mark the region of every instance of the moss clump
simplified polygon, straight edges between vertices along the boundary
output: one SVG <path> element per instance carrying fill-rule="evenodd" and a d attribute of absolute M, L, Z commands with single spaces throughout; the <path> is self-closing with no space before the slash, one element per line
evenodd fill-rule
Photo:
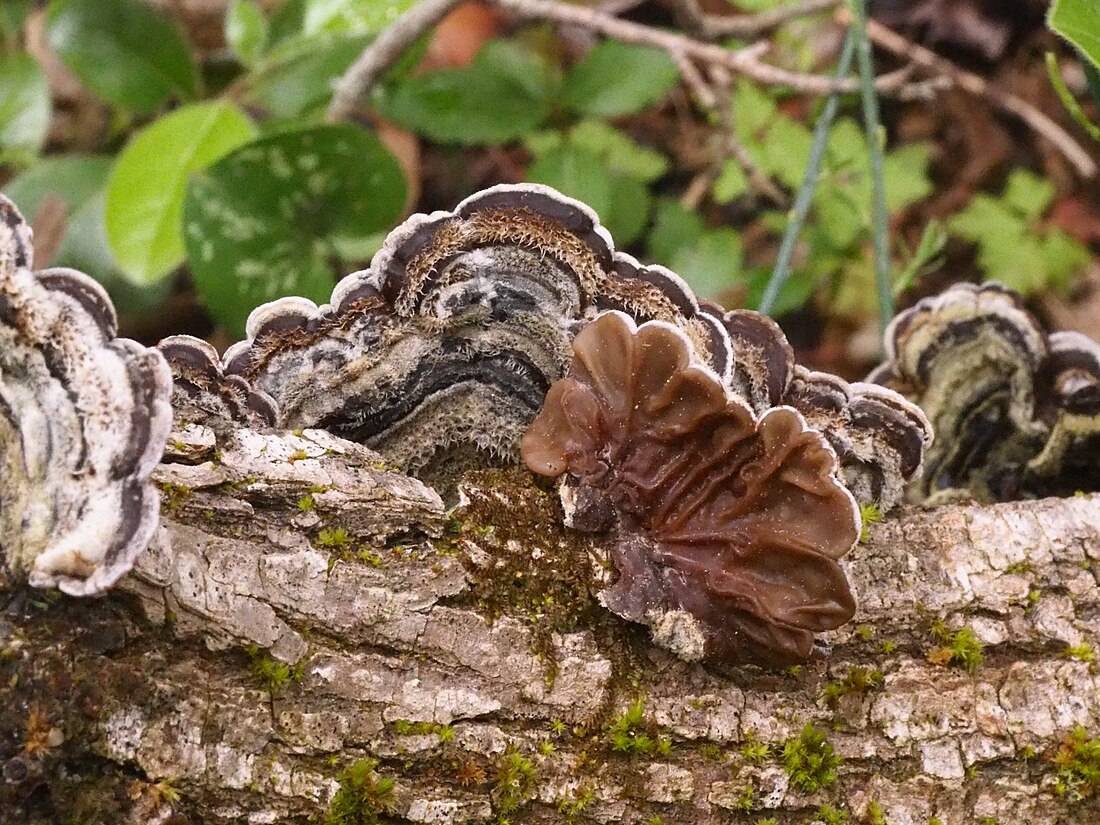
<path fill-rule="evenodd" d="M 395 806 L 393 779 L 379 775 L 376 770 L 378 763 L 375 759 L 360 759 L 344 769 L 337 777 L 339 788 L 333 799 L 325 820 L 326 825 L 378 825 L 379 815 L 391 812 Z"/>
<path fill-rule="evenodd" d="M 1057 769 L 1055 791 L 1073 801 L 1079 801 L 1095 797 L 1100 789 L 1100 739 L 1092 738 L 1084 727 L 1077 725 L 1062 741 L 1052 760 Z"/>
<path fill-rule="evenodd" d="M 745 738 L 740 748 L 741 755 L 749 762 L 758 763 L 763 761 L 771 755 L 771 745 L 757 739 L 755 734 L 750 732 Z"/>
<path fill-rule="evenodd" d="M 1091 644 L 1085 643 L 1069 646 L 1065 651 L 1065 656 L 1091 664 L 1096 663 L 1096 656 L 1095 651 Z"/>
<path fill-rule="evenodd" d="M 559 798 L 556 803 L 557 808 L 568 820 L 572 820 L 589 808 L 595 800 L 594 792 L 588 788 L 579 788 L 566 797 Z"/>
<path fill-rule="evenodd" d="M 644 697 L 639 697 L 627 707 L 623 713 L 609 721 L 606 728 L 608 744 L 613 751 L 637 755 L 666 754 L 671 750 L 671 741 L 667 737 L 650 735 L 644 711 Z"/>
<path fill-rule="evenodd" d="M 884 808 L 879 802 L 872 800 L 868 805 L 864 818 L 865 825 L 887 825 Z"/>
<path fill-rule="evenodd" d="M 348 547 L 352 541 L 352 537 L 344 527 L 337 527 L 335 528 L 322 528 L 318 534 L 317 543 L 319 546 L 333 549 L 343 549 Z"/>
<path fill-rule="evenodd" d="M 865 502 L 860 504 L 861 530 L 859 542 L 864 543 L 867 541 L 870 525 L 883 522 L 883 516 L 880 508 L 878 504 L 874 502 Z"/>
<path fill-rule="evenodd" d="M 826 733 L 807 723 L 797 738 L 791 739 L 784 745 L 783 756 L 784 768 L 794 786 L 806 792 L 813 792 L 836 781 L 836 769 L 843 761 L 826 740 Z"/>
<path fill-rule="evenodd" d="M 501 757 L 496 766 L 494 786 L 491 795 L 498 813 L 506 814 L 521 808 L 533 794 L 539 779 L 537 771 L 533 763 L 517 751 L 508 751 Z"/>
<path fill-rule="evenodd" d="M 849 818 L 848 812 L 834 807 L 828 804 L 820 806 L 815 817 L 826 825 L 847 825 Z"/>
<path fill-rule="evenodd" d="M 297 505 L 298 509 L 303 512 L 312 511 L 315 507 L 315 502 L 312 494 L 307 494 L 298 500 Z"/>
<path fill-rule="evenodd" d="M 941 620 L 933 622 L 932 635 L 944 644 L 930 651 L 927 658 L 934 664 L 944 665 L 953 664 L 961 667 L 972 675 L 981 665 L 983 661 L 982 644 L 969 627 L 964 627 L 954 633 L 947 631 Z"/>
<path fill-rule="evenodd" d="M 304 674 L 302 663 L 291 665 L 272 658 L 255 645 L 250 645 L 245 649 L 251 661 L 250 671 L 252 675 L 262 688 L 273 696 L 279 692 L 291 682 L 300 682 Z"/>
<path fill-rule="evenodd" d="M 823 692 L 823 697 L 830 708 L 836 708 L 843 697 L 853 693 L 864 694 L 871 690 L 882 686 L 884 679 L 881 670 L 858 667 L 852 667 L 843 679 L 826 682 Z"/>
<path fill-rule="evenodd" d="M 393 732 L 399 736 L 422 735 L 437 735 L 441 744 L 446 744 L 453 739 L 455 732 L 453 726 L 439 723 L 404 720 L 400 719 L 393 722 Z"/>

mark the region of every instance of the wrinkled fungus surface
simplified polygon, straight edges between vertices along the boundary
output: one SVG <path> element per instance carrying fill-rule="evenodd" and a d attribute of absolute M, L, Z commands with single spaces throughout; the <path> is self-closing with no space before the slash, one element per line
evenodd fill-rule
<path fill-rule="evenodd" d="M 172 404 L 175 427 L 186 424 L 219 421 L 248 426 L 274 426 L 278 418 L 278 411 L 273 399 L 265 393 L 254 388 L 242 376 L 225 374 L 216 350 L 204 340 L 187 335 L 174 335 L 160 341 L 157 348 L 168 362 L 173 378 Z"/>
<path fill-rule="evenodd" d="M 12 203 L 0 197 L 0 523 L 0 548 L 9 568 L 39 587 L 55 586 L 72 595 L 92 595 L 104 591 L 129 569 L 150 541 L 158 523 L 159 497 L 148 478 L 162 455 L 171 422 L 171 373 L 159 352 L 118 337 L 115 310 L 103 289 L 91 278 L 69 269 L 33 270 L 30 230 Z"/>
<path fill-rule="evenodd" d="M 887 361 L 873 372 L 869 379 L 897 390 L 923 409 L 934 426 L 937 438 L 927 453 L 924 469 L 907 493 L 912 501 L 934 501 L 964 496 L 990 501 L 1100 489 L 1100 344 L 1079 333 L 1046 333 L 1024 307 L 1019 295 L 998 283 L 981 285 L 957 284 L 937 296 L 924 299 L 895 318 L 886 332 Z"/>
<path fill-rule="evenodd" d="M 544 406 L 522 439 L 522 454 L 530 470 L 548 476 L 569 475 L 570 500 L 583 511 L 609 504 L 615 520 L 612 557 L 619 576 L 601 598 L 608 607 L 622 617 L 649 625 L 656 641 L 684 657 L 726 664 L 749 660 L 782 665 L 810 654 L 814 632 L 838 627 L 852 617 L 855 603 L 838 560 L 856 543 L 861 522 L 853 497 L 838 479 L 836 455 L 822 435 L 809 429 L 802 415 L 788 406 L 774 407 L 759 415 L 696 357 L 690 340 L 677 327 L 661 322 L 636 323 L 624 313 L 606 312 L 575 336 L 570 374 L 551 387 Z M 585 522 L 585 513 L 573 512 L 573 525 Z"/>

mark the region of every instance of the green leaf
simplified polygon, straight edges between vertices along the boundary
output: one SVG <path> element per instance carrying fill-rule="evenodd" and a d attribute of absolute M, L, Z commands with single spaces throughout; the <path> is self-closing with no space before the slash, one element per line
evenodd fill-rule
<path fill-rule="evenodd" d="M 488 43 L 469 67 L 436 71 L 384 87 L 377 96 L 377 105 L 388 118 L 437 142 L 469 144 L 501 143 L 516 139 L 537 128 L 549 116 L 555 80 L 550 69 L 540 57 L 515 42 L 498 40 Z"/>
<path fill-rule="evenodd" d="M 1031 221 L 1044 214 L 1052 202 L 1056 191 L 1054 184 L 1048 180 L 1038 176 L 1025 169 L 1017 169 L 1011 172 L 1006 182 L 1002 198 L 1003 203 L 1016 211 L 1027 220 Z"/>
<path fill-rule="evenodd" d="M 279 53 L 269 53 L 262 63 L 254 72 L 255 80 L 246 95 L 246 99 L 263 107 L 275 118 L 284 120 L 302 117 L 323 109 L 332 97 L 334 83 L 356 59 L 368 41 L 365 36 L 343 37 L 324 37 L 317 36 L 304 40 L 291 40 L 280 47 Z"/>
<path fill-rule="evenodd" d="M 114 105 L 140 113 L 151 113 L 172 96 L 193 97 L 196 92 L 197 78 L 187 44 L 177 27 L 168 19 L 135 0 L 54 0 L 50 6 L 47 20 L 49 44 L 68 68 L 93 92 Z"/>
<path fill-rule="evenodd" d="M 652 197 L 646 185 L 638 179 L 628 175 L 619 173 L 611 173 L 609 177 L 611 196 L 611 209 L 601 218 L 611 233 L 617 248 L 625 248 L 638 239 L 648 223 L 652 204 Z"/>
<path fill-rule="evenodd" d="M 268 38 L 268 24 L 263 12 L 254 0 L 232 0 L 226 12 L 225 33 L 227 43 L 244 65 L 251 66 L 255 64 L 262 54 Z"/>
<path fill-rule="evenodd" d="M 303 30 L 307 35 L 323 32 L 333 32 L 347 34 L 376 34 L 394 22 L 402 14 L 414 5 L 417 0 L 306 0 L 303 17 Z"/>
<path fill-rule="evenodd" d="M 0 157 L 12 155 L 36 155 L 41 149 L 48 131 L 51 112 L 51 97 L 46 76 L 32 57 L 24 53 L 13 53 L 0 56 Z"/>
<path fill-rule="evenodd" d="M 23 24 L 30 6 L 30 0 L 4 0 L 0 5 L 0 35 L 14 39 L 18 38 L 23 28 Z"/>
<path fill-rule="evenodd" d="M 124 272 L 133 283 L 148 284 L 161 279 L 182 262 L 184 254 L 181 214 L 187 175 L 206 167 L 253 137 L 256 129 L 244 113 L 230 103 L 210 102 L 183 107 L 161 118 L 133 136 L 119 157 L 108 184 L 107 195 L 106 227 L 111 246 Z"/>
<path fill-rule="evenodd" d="M 622 131 L 601 121 L 585 120 L 573 127 L 569 136 L 572 143 L 588 150 L 606 160 L 610 170 L 622 173 L 644 183 L 650 183 L 666 173 L 668 166 L 668 159 L 658 151 L 638 144 Z"/>
<path fill-rule="evenodd" d="M 598 44 L 566 74 L 563 86 L 563 102 L 576 113 L 599 117 L 617 117 L 640 111 L 658 100 L 677 84 L 679 75 L 677 67 L 664 51 L 653 47 L 628 44 L 608 39 Z"/>
<path fill-rule="evenodd" d="M 704 221 L 697 213 L 683 207 L 676 199 L 662 198 L 657 202 L 654 226 L 649 236 L 649 250 L 651 258 L 660 264 L 671 267 L 672 261 L 681 247 L 695 245 L 706 231 Z"/>
<path fill-rule="evenodd" d="M 742 167 L 738 161 L 732 159 L 725 162 L 712 188 L 712 194 L 716 202 L 720 204 L 726 204 L 748 191 L 748 180 Z"/>
<path fill-rule="evenodd" d="M 1048 26 L 1078 49 L 1095 66 L 1100 68 L 1100 0 L 1055 0 L 1048 15 Z"/>
<path fill-rule="evenodd" d="M 527 177 L 531 181 L 552 186 L 568 196 L 578 199 L 590 206 L 603 220 L 611 210 L 612 205 L 611 186 L 607 170 L 599 157 L 585 149 L 566 143 L 550 150 L 540 157 L 529 167 Z"/>
<path fill-rule="evenodd" d="M 284 0 L 271 15 L 268 38 L 269 46 L 276 46 L 301 34 L 304 23 L 304 17 L 307 0 Z"/>
<path fill-rule="evenodd" d="M 57 201 L 64 205 L 65 229 L 56 252 L 49 264 L 75 268 L 90 275 L 106 287 L 120 314 L 135 314 L 148 311 L 163 300 L 171 286 L 170 282 L 162 282 L 164 288 L 135 287 L 124 280 L 107 240 L 105 225 L 105 188 L 113 159 L 107 156 L 64 155 L 40 161 L 8 184 L 4 191 L 28 216 L 33 216 L 48 201 Z"/>
<path fill-rule="evenodd" d="M 375 136 L 355 126 L 342 123 L 276 134 L 244 145 L 190 180 L 184 207 L 187 256 L 199 295 L 215 319 L 234 334 L 241 335 L 247 315 L 256 304 L 294 293 L 321 302 L 327 299 L 337 276 L 345 273 L 338 251 L 357 241 L 365 242 L 400 217 L 406 195 L 406 184 L 398 163 Z"/>
<path fill-rule="evenodd" d="M 716 298 L 725 290 L 743 284 L 743 257 L 741 240 L 735 231 L 727 227 L 721 227 L 704 233 L 696 245 L 682 247 L 672 259 L 671 269 L 679 274 L 699 296 L 706 298 Z"/>

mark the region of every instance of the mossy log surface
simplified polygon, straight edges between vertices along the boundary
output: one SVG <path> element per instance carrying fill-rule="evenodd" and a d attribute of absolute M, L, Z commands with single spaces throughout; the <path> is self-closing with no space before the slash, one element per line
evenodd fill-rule
<path fill-rule="evenodd" d="M 1100 757 L 1066 745 L 1073 729 L 1100 737 L 1100 681 L 1090 655 L 1100 644 L 1100 496 L 905 512 L 873 527 L 844 563 L 861 604 L 854 622 L 822 639 L 828 650 L 799 668 L 772 673 L 748 666 L 725 674 L 680 661 L 651 644 L 645 630 L 608 614 L 591 594 L 609 574 L 600 538 L 562 529 L 556 494 L 521 471 L 484 471 L 465 477 L 453 513 L 431 488 L 386 468 L 377 455 L 322 433 L 279 434 L 191 429 L 177 436 L 156 478 L 163 489 L 163 528 L 135 571 L 108 598 L 80 601 L 0 582 L 0 823 L 481 823 L 727 823 L 839 821 L 843 811 L 852 823 L 1092 823 L 1100 820 L 1086 772 Z M 843 762 L 793 773 L 783 751 L 811 723 Z M 343 771 L 362 758 L 378 761 L 357 794 Z"/>

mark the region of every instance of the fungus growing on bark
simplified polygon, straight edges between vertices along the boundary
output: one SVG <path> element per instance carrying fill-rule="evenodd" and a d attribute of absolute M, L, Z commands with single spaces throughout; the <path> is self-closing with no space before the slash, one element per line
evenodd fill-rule
<path fill-rule="evenodd" d="M 163 451 L 171 422 L 171 373 L 159 352 L 118 337 L 115 311 L 104 289 L 84 274 L 64 268 L 33 272 L 29 229 L 12 203 L 0 197 L 0 513 L 0 545 L 8 567 L 39 587 L 55 586 L 72 595 L 92 595 L 104 591 L 129 569 L 150 541 L 158 523 L 159 496 L 148 480 Z"/>
<path fill-rule="evenodd" d="M 573 333 L 602 308 L 621 309 L 639 320 L 660 319 L 680 325 L 720 373 L 728 369 L 728 349 L 719 323 L 701 310 L 689 288 L 674 274 L 659 267 L 645 267 L 613 250 L 612 241 L 591 209 L 544 186 L 526 184 L 494 187 L 470 197 L 451 212 L 415 215 L 391 233 L 367 270 L 350 275 L 336 286 L 329 303 L 320 307 L 302 298 L 286 298 L 255 309 L 247 324 L 247 338 L 224 355 L 225 373 L 242 376 L 275 400 L 283 427 L 318 427 L 373 447 L 400 469 L 430 473 L 432 467 L 473 457 L 475 463 L 515 461 L 517 441 L 539 408 L 550 384 L 566 372 Z"/>
<path fill-rule="evenodd" d="M 575 337 L 570 375 L 552 385 L 544 406 L 521 441 L 522 457 L 534 472 L 551 477 L 569 473 L 573 501 L 585 508 L 608 507 L 615 518 L 612 558 L 619 576 L 600 598 L 617 615 L 649 625 L 656 641 L 687 659 L 727 664 L 749 660 L 782 665 L 810 655 L 814 632 L 835 628 L 851 619 L 855 604 L 838 561 L 859 537 L 860 519 L 856 502 L 837 477 L 837 456 L 796 410 L 781 405 L 758 415 L 698 359 L 688 338 L 675 326 L 657 321 L 638 325 L 627 315 L 613 311 L 602 314 Z"/>
<path fill-rule="evenodd" d="M 834 375 L 811 371 L 795 364 L 794 353 L 781 329 L 772 319 L 750 310 L 724 311 L 710 304 L 703 308 L 720 319 L 730 341 L 732 367 L 729 384 L 733 393 L 747 403 L 757 416 L 782 403 L 801 412 L 811 427 L 824 435 L 837 454 L 845 484 L 860 503 L 875 503 L 884 512 L 899 503 L 906 483 L 919 471 L 925 450 L 932 438 L 931 426 L 919 408 L 892 390 L 864 383 L 851 384 Z"/>
<path fill-rule="evenodd" d="M 1048 336 L 1024 307 L 1020 296 L 1000 283 L 982 285 L 956 284 L 941 294 L 922 300 L 896 317 L 886 331 L 887 360 L 868 379 L 897 390 L 924 409 L 936 433 L 919 480 L 910 487 L 908 495 L 913 501 L 934 501 L 966 495 L 986 501 L 1100 488 L 1100 345 L 1077 333 L 1055 333 Z"/>
<path fill-rule="evenodd" d="M 172 405 L 175 425 L 209 421 L 234 422 L 248 426 L 274 426 L 278 419 L 278 411 L 272 398 L 265 393 L 255 389 L 242 376 L 225 374 L 216 350 L 204 340 L 188 335 L 174 335 L 160 341 L 157 347 L 168 363 L 173 377 Z"/>

